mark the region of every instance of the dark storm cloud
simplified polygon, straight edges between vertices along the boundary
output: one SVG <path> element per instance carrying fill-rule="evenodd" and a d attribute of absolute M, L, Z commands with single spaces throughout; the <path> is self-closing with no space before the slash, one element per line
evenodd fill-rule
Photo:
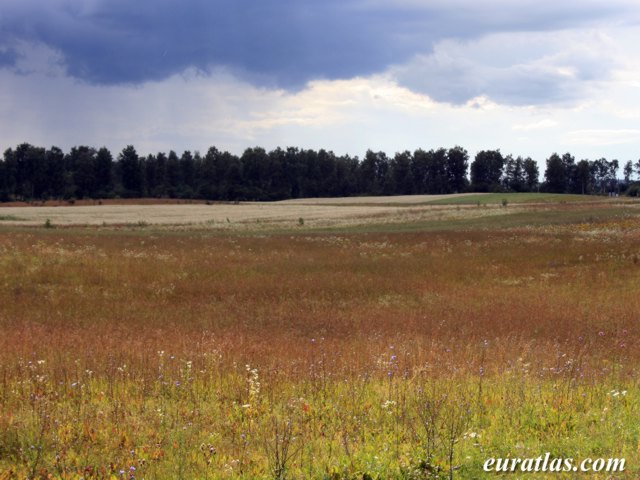
<path fill-rule="evenodd" d="M 61 52 L 69 74 L 89 82 L 102 84 L 133 83 L 161 79 L 190 67 L 206 70 L 213 67 L 226 67 L 259 81 L 272 82 L 285 86 L 298 86 L 313 78 L 346 78 L 379 70 L 392 61 L 407 56 L 407 48 L 390 41 L 393 33 L 392 28 L 400 26 L 401 21 L 388 25 L 386 20 L 364 10 L 355 11 L 348 3 L 341 0 L 318 1 L 213 0 L 201 1 L 142 0 L 132 1 L 116 1 L 94 3 L 84 2 L 57 2 L 56 6 L 37 8 L 18 4 L 4 16 L 0 27 L 4 41 L 15 39 L 41 42 Z"/>
<path fill-rule="evenodd" d="M 629 8 L 623 2 L 583 1 L 569 2 L 518 2 L 495 0 L 485 2 L 445 1 L 300 0 L 70 0 L 7 0 L 0 21 L 0 47 L 22 42 L 44 43 L 59 52 L 68 74 L 89 83 L 102 84 L 139 83 L 150 80 L 160 80 L 191 67 L 206 71 L 218 67 L 226 68 L 257 84 L 297 89 L 312 79 L 350 78 L 383 71 L 391 65 L 404 63 L 417 54 L 430 54 L 435 42 L 443 38 L 470 38 L 495 31 L 545 30 L 587 24 L 598 19 L 623 15 Z M 0 50 L 0 65 L 15 62 L 9 50 Z"/>
<path fill-rule="evenodd" d="M 15 66 L 20 55 L 13 49 L 7 48 L 9 49 L 4 49 L 0 48 L 0 68 L 13 67 Z"/>

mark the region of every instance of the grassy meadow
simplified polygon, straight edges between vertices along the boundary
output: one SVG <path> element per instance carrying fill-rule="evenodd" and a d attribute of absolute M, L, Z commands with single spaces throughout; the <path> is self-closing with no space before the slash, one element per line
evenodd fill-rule
<path fill-rule="evenodd" d="M 392 224 L 373 214 L 368 222 L 332 225 L 293 221 L 238 231 L 146 225 L 51 228 L 0 224 L 0 479 L 365 479 L 498 478 L 481 470 L 489 457 L 517 457 L 626 458 L 625 473 L 584 474 L 582 478 L 640 478 L 640 209 L 638 203 L 574 203 L 564 200 L 539 206 L 447 206 L 450 216 L 408 217 Z M 577 478 L 575 474 L 515 474 L 510 478 Z"/>
<path fill-rule="evenodd" d="M 588 195 L 545 193 L 525 192 L 527 193 L 490 193 L 462 195 L 454 197 L 444 196 L 446 198 L 436 199 L 431 203 L 435 205 L 439 204 L 446 205 L 483 204 L 501 204 L 505 201 L 509 204 L 555 204 L 578 203 L 599 203 L 608 198 Z M 615 199 L 620 202 L 626 199 L 618 197 Z"/>

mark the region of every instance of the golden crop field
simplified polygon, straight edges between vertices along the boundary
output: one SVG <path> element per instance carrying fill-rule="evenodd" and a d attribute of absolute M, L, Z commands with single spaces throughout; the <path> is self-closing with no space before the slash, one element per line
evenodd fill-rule
<path fill-rule="evenodd" d="M 590 478 L 638 478 L 640 471 L 640 203 L 566 203 L 540 205 L 399 207 L 332 218 L 312 208 L 353 209 L 357 206 L 293 205 L 284 220 L 259 214 L 219 224 L 243 223 L 242 229 L 205 227 L 207 215 L 176 229 L 174 218 L 184 206 L 164 206 L 169 222 L 139 216 L 141 205 L 128 221 L 87 221 L 96 211 L 82 213 L 81 207 L 55 207 L 43 217 L 29 206 L 0 212 L 0 282 L 0 478 L 121 479 L 288 478 L 367 479 L 492 478 L 482 467 L 487 458 L 537 457 L 549 452 L 552 458 L 625 458 L 625 472 L 585 474 Z M 576 478 L 574 471 L 553 474 L 515 473 L 513 478 Z M 64 221 L 66 214 L 85 215 L 82 220 Z"/>
<path fill-rule="evenodd" d="M 497 208 L 468 212 L 436 205 L 428 205 L 435 200 L 465 198 L 469 194 L 449 195 L 425 195 L 390 197 L 359 197 L 316 199 L 302 199 L 271 202 L 184 203 L 179 201 L 173 204 L 162 203 L 148 204 L 85 202 L 81 205 L 69 205 L 7 206 L 0 208 L 0 222 L 7 225 L 41 226 L 48 221 L 54 226 L 130 226 L 134 225 L 181 226 L 219 230 L 253 230 L 257 228 L 292 227 L 302 222 L 312 226 L 343 226 L 369 224 L 372 220 L 396 223 L 412 220 L 501 214 L 506 212 Z"/>

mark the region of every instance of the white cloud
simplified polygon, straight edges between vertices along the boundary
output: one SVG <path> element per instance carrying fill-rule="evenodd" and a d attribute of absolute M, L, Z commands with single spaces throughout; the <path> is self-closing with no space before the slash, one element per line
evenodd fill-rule
<path fill-rule="evenodd" d="M 516 124 L 511 128 L 515 131 L 520 131 L 524 132 L 545 129 L 553 128 L 558 126 L 558 122 L 554 120 L 546 118 L 548 119 L 544 119 L 527 123 Z"/>
<path fill-rule="evenodd" d="M 593 146 L 603 146 L 638 143 L 640 136 L 640 129 L 586 129 L 570 131 L 565 134 L 565 141 L 570 145 Z"/>
<path fill-rule="evenodd" d="M 496 102 L 515 105 L 539 105 L 575 103 L 590 95 L 592 89 L 597 88 L 599 83 L 608 80 L 619 61 L 616 42 L 600 31 L 588 30 L 582 31 L 545 32 L 538 33 L 520 32 L 498 33 L 467 41 L 453 39 L 441 41 L 435 45 L 433 53 L 426 55 L 418 55 L 405 64 L 392 67 L 389 72 L 404 86 L 427 94 L 437 100 L 461 105 L 474 97 L 485 96 Z"/>

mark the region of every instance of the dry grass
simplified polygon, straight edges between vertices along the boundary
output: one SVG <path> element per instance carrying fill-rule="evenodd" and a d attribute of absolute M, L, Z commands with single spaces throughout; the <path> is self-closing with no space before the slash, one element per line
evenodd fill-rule
<path fill-rule="evenodd" d="M 540 204 L 516 203 L 505 209 L 494 194 L 474 194 L 396 196 L 392 197 L 357 197 L 314 199 L 299 199 L 276 202 L 208 203 L 191 201 L 142 199 L 138 200 L 83 201 L 74 206 L 58 202 L 35 206 L 31 204 L 4 204 L 1 209 L 0 224 L 7 226 L 47 226 L 140 227 L 152 226 L 162 229 L 232 231 L 260 231 L 289 230 L 297 227 L 316 228 L 346 228 L 371 226 L 421 224 L 432 222 L 448 222 L 473 221 L 488 217 L 516 215 L 531 212 L 584 209 L 585 202 Z M 611 208 L 614 204 L 605 200 L 594 201 L 590 204 L 593 209 Z M 638 203 L 628 202 L 616 204 L 620 208 L 637 209 Z M 473 198 L 474 202 L 470 204 L 456 204 L 466 198 Z M 493 204 L 480 203 L 479 198 L 493 199 Z M 527 199 L 541 194 L 510 194 L 514 196 L 524 195 Z M 440 204 L 444 200 L 455 204 Z"/>
<path fill-rule="evenodd" d="M 207 204 L 206 200 L 168 198 L 123 198 L 93 199 L 87 198 L 83 199 L 57 200 L 41 200 L 0 202 L 0 211 L 4 208 L 44 206 L 50 207 L 71 206 L 87 206 L 110 205 L 178 205 Z"/>
<path fill-rule="evenodd" d="M 337 226 L 364 225 L 372 223 L 398 223 L 439 219 L 469 218 L 510 213 L 516 211 L 497 208 L 475 209 L 469 206 L 462 207 L 438 206 L 416 206 L 334 205 L 286 203 L 269 203 L 152 205 L 118 205 L 39 207 L 6 207 L 2 209 L 4 217 L 3 225 L 41 226 L 48 220 L 55 226 L 74 226 L 152 225 L 161 226 L 184 225 L 213 229 L 222 229 L 271 228 L 279 226 L 295 226 L 301 223 L 308 226 Z"/>
<path fill-rule="evenodd" d="M 602 344 L 597 335 L 603 330 L 617 338 L 622 330 L 633 331 L 640 302 L 635 286 L 640 278 L 638 231 L 611 242 L 608 228 L 599 235 L 583 235 L 578 226 L 575 235 L 556 233 L 478 233 L 333 235 L 226 238 L 49 235 L 41 238 L 37 233 L 2 234 L 0 241 L 3 288 L 0 292 L 4 355 L 20 348 L 26 356 L 32 349 L 73 350 L 77 339 L 95 335 L 105 347 L 89 354 L 95 362 L 104 354 L 172 349 L 184 355 L 205 330 L 232 349 L 231 357 L 242 356 L 241 362 L 275 362 L 286 346 L 288 360 L 306 357 L 309 339 L 322 337 L 337 349 L 354 347 L 354 336 L 366 340 L 349 354 L 355 362 L 342 366 L 353 371 L 385 345 L 404 339 L 411 344 L 417 363 L 432 360 L 434 342 L 473 349 L 485 339 L 505 344 L 500 355 L 509 359 L 527 352 L 553 351 L 561 344 L 577 350 L 596 342 L 600 349 L 588 352 L 587 360 L 609 354 L 616 342 Z M 636 354 L 635 343 L 630 341 L 624 355 Z M 469 358 L 458 356 L 463 365 Z"/>
<path fill-rule="evenodd" d="M 150 478 L 209 478 L 302 477 L 363 478 L 364 473 L 390 478 L 427 460 L 448 473 L 443 432 L 432 455 L 424 454 L 429 443 L 418 426 L 425 399 L 442 398 L 451 417 L 443 417 L 442 429 L 459 417 L 466 422 L 455 435 L 456 477 L 479 478 L 482 461 L 490 455 L 534 455 L 550 451 L 558 455 L 627 456 L 629 465 L 637 460 L 639 342 L 640 224 L 637 216 L 592 223 L 469 232 L 330 234 L 233 237 L 94 232 L 21 230 L 0 232 L 0 470 L 13 471 L 7 478 L 80 478 L 137 478 L 130 466 Z M 287 446 L 292 457 L 282 471 L 273 454 Z M 629 391 L 620 402 L 611 392 Z"/>

